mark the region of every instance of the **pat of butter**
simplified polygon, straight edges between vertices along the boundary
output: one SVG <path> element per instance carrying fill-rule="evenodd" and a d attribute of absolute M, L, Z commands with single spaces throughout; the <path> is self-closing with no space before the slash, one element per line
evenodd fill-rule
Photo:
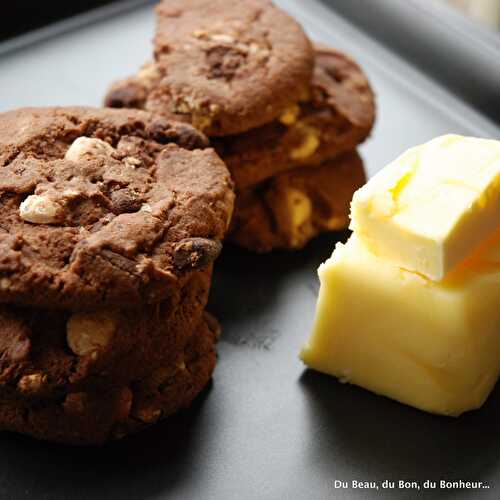
<path fill-rule="evenodd" d="M 372 254 L 354 234 L 345 245 L 339 244 L 332 256 L 319 269 L 321 285 L 314 329 L 310 339 L 303 348 L 301 356 L 305 364 L 312 368 L 423 410 L 439 414 L 456 416 L 465 411 L 480 407 L 491 391 L 499 375 L 500 361 L 500 230 L 444 281 L 438 284 L 412 272 L 406 271 Z"/>
<path fill-rule="evenodd" d="M 435 281 L 440 280 L 479 245 L 486 237 L 500 227 L 500 141 L 473 138 L 454 135 L 446 135 L 409 150 L 377 174 L 363 187 L 355 193 L 351 207 L 351 228 L 376 255 L 390 260 L 396 265 L 421 274 Z"/>

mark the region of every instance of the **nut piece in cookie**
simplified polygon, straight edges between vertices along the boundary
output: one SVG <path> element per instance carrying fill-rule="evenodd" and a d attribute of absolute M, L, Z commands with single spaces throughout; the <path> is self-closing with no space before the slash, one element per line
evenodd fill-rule
<path fill-rule="evenodd" d="M 102 351 L 110 344 L 117 327 L 117 317 L 115 313 L 104 311 L 82 313 L 76 313 L 71 316 L 67 323 L 67 341 L 68 345 L 73 352 L 80 356 L 86 356 L 98 351 Z"/>

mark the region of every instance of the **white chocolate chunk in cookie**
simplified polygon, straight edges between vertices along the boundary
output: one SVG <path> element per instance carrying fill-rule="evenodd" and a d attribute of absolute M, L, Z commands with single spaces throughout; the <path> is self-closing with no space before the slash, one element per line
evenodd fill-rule
<path fill-rule="evenodd" d="M 300 113 L 300 107 L 296 104 L 293 105 L 285 109 L 281 115 L 280 114 L 279 121 L 283 124 L 289 126 L 294 124 L 297 120 L 298 117 Z"/>
<path fill-rule="evenodd" d="M 310 198 L 302 191 L 295 188 L 289 188 L 287 191 L 287 200 L 291 216 L 292 223 L 296 227 L 300 226 L 310 218 L 312 213 L 312 204 Z"/>
<path fill-rule="evenodd" d="M 309 197 L 303 192 L 295 188 L 289 188 L 286 192 L 286 198 L 290 223 L 290 242 L 292 246 L 297 246 L 301 245 L 305 237 L 307 237 L 313 211 L 312 203 Z"/>
<path fill-rule="evenodd" d="M 90 138 L 82 136 L 76 139 L 70 146 L 65 155 L 65 159 L 76 162 L 85 159 L 91 159 L 97 156 L 109 156 L 114 152 L 114 148 L 106 142 L 102 140 L 94 138 Z"/>
<path fill-rule="evenodd" d="M 22 219 L 28 222 L 39 224 L 49 224 L 58 222 L 59 218 L 60 205 L 59 205 L 46 196 L 40 195 L 29 195 L 20 205 L 19 210 L 19 214 Z"/>
<path fill-rule="evenodd" d="M 318 130 L 312 127 L 299 123 L 298 122 L 297 126 L 303 135 L 303 139 L 300 145 L 290 151 L 290 158 L 293 160 L 301 160 L 309 157 L 313 155 L 316 151 L 320 145 L 319 132 Z"/>
<path fill-rule="evenodd" d="M 117 318 L 115 314 L 104 311 L 86 312 L 76 313 L 71 316 L 67 323 L 67 342 L 71 350 L 77 355 L 84 356 L 105 348 L 109 345 L 117 327 Z"/>

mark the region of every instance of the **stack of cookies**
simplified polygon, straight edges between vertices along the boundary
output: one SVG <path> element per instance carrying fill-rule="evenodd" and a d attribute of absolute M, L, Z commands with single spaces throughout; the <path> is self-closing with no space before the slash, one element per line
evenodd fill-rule
<path fill-rule="evenodd" d="M 365 182 L 363 164 L 355 149 L 370 133 L 375 117 L 374 95 L 367 79 L 357 64 L 342 52 L 323 46 L 313 46 L 299 25 L 285 13 L 266 0 L 163 0 L 157 8 L 157 25 L 154 43 L 154 62 L 145 64 L 137 74 L 112 85 L 104 101 L 108 107 L 144 109 L 191 124 L 209 136 L 214 147 L 226 163 L 234 180 L 237 196 L 234 214 L 228 239 L 251 250 L 265 252 L 278 249 L 299 249 L 320 232 L 342 229 L 348 225 L 349 202 L 354 191 Z"/>
<path fill-rule="evenodd" d="M 219 332 L 216 320 L 204 312 L 211 280 L 212 264 L 218 254 L 231 217 L 234 195 L 229 173 L 204 136 L 189 125 L 155 117 L 143 111 L 78 108 L 32 108 L 0 114 L 0 206 L 3 215 L 0 230 L 0 428 L 29 434 L 38 438 L 78 444 L 100 443 L 138 430 L 189 404 L 208 382 L 215 364 L 214 346 Z"/>

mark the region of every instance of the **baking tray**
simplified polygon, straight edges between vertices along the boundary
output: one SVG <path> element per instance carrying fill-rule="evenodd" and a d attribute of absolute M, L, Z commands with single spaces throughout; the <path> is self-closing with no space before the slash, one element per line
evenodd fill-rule
<path fill-rule="evenodd" d="M 297 355 L 312 327 L 318 285 L 316 267 L 329 256 L 336 241 L 347 237 L 345 233 L 320 237 L 301 252 L 257 256 L 226 246 L 218 264 L 209 306 L 222 321 L 223 332 L 219 347 L 219 362 L 212 383 L 192 408 L 141 434 L 101 448 L 76 448 L 42 443 L 14 434 L 0 434 L 0 499 L 243 499 L 500 498 L 500 390 L 496 390 L 482 409 L 455 419 L 433 416 L 304 369 Z M 373 30 L 345 11 L 351 0 L 325 1 L 277 0 L 302 23 L 312 37 L 350 52 L 365 68 L 378 95 L 379 116 L 372 138 L 360 148 L 370 176 L 406 148 L 448 131 L 499 138 L 500 127 L 454 87 L 405 55 L 401 48 L 380 38 L 379 23 L 385 22 L 384 36 L 392 30 L 390 20 L 371 11 Z M 0 45 L 0 110 L 27 105 L 99 104 L 109 81 L 134 71 L 150 54 L 153 19 L 150 2 L 134 2 L 95 11 Z M 483 481 L 487 487 L 479 490 L 424 489 L 424 482 L 441 480 Z M 379 490 L 352 489 L 352 481 L 378 481 Z M 484 84 L 476 78 L 476 99 L 488 93 L 488 73 Z M 444 22 L 439 27 L 448 43 L 458 34 Z M 416 481 L 421 489 L 398 488 L 399 481 Z M 482 40 L 472 61 L 485 56 Z M 383 489 L 383 481 L 396 481 L 394 489 Z M 387 2 L 365 0 L 359 8 Z M 404 33 L 414 41 L 415 37 L 407 26 Z"/>

